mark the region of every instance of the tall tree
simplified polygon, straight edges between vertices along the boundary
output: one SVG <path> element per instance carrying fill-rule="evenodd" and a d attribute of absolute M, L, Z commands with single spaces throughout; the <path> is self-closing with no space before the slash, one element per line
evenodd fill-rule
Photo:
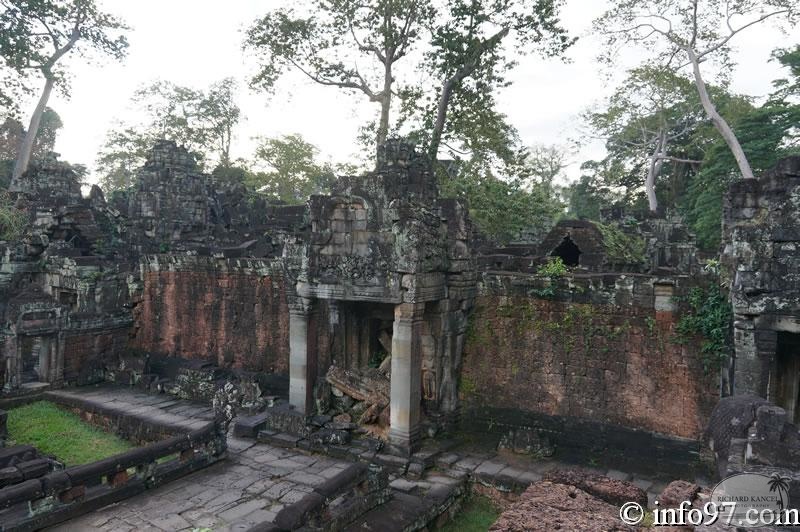
<path fill-rule="evenodd" d="M 58 84 L 65 90 L 65 74 L 60 67 L 62 58 L 73 52 L 84 58 L 91 53 L 103 54 L 119 60 L 124 57 L 128 44 L 122 32 L 127 28 L 120 20 L 99 10 L 93 0 L 0 0 L 0 5 L 4 8 L 0 16 L 0 53 L 6 66 L 23 76 L 34 70 L 44 78 L 44 85 L 38 102 L 31 116 L 31 120 L 15 164 L 13 179 L 18 179 L 27 169 L 42 117 L 53 89 Z"/>
<path fill-rule="evenodd" d="M 595 22 L 595 27 L 605 35 L 609 51 L 616 51 L 623 45 L 631 45 L 654 55 L 650 60 L 665 68 L 679 69 L 689 67 L 701 103 L 707 115 L 721 135 L 734 157 L 742 177 L 754 178 L 753 171 L 739 140 L 726 119 L 721 115 L 711 97 L 700 65 L 713 61 L 729 66 L 730 42 L 745 30 L 768 21 L 794 26 L 800 11 L 797 0 L 691 0 L 686 2 L 674 0 L 624 0 L 617 3 Z"/>
<path fill-rule="evenodd" d="M 579 179 L 565 188 L 564 195 L 567 201 L 567 215 L 572 218 L 595 220 L 600 220 L 602 210 L 620 202 L 622 198 L 610 187 L 595 175 L 596 168 L 592 166 L 594 161 L 589 161 L 582 166 L 583 173 Z"/>
<path fill-rule="evenodd" d="M 59 115 L 52 108 L 48 107 L 44 110 L 41 118 L 37 134 L 34 140 L 31 156 L 31 160 L 40 160 L 50 152 L 54 151 L 59 129 L 63 128 L 63 123 Z"/>
<path fill-rule="evenodd" d="M 796 103 L 800 102 L 800 45 L 795 45 L 793 49 L 783 48 L 775 50 L 772 55 L 772 59 L 776 61 L 789 70 L 789 76 L 784 78 L 780 78 L 773 81 L 774 91 L 770 98 L 772 100 L 782 100 Z"/>
<path fill-rule="evenodd" d="M 781 157 L 800 154 L 800 90 L 800 56 L 797 52 L 800 47 L 796 47 L 792 50 L 777 50 L 774 57 L 789 70 L 789 76 L 774 81 L 775 90 L 761 106 L 747 105 L 734 105 L 735 112 L 726 113 L 733 117 L 731 122 L 751 165 L 755 172 L 762 172 L 774 166 Z M 739 177 L 737 162 L 723 140 L 717 136 L 707 147 L 701 168 L 690 184 L 685 199 L 684 211 L 701 247 L 710 250 L 718 250 L 721 236 L 722 198 L 730 183 Z"/>
<path fill-rule="evenodd" d="M 335 176 L 333 166 L 317 161 L 318 149 L 299 135 L 292 134 L 279 137 L 262 139 L 255 153 L 255 166 L 260 167 L 266 166 L 266 170 L 251 173 L 247 180 L 247 184 L 258 191 L 271 197 L 292 204 L 304 203 L 310 194 L 328 191 Z"/>
<path fill-rule="evenodd" d="M 361 94 L 380 107 L 375 143 L 380 144 L 386 140 L 391 124 L 391 114 L 393 98 L 397 91 L 396 64 L 413 50 L 420 37 L 420 28 L 432 19 L 433 11 L 429 3 L 423 0 L 310 0 L 304 14 L 295 9 L 276 9 L 258 20 L 248 29 L 244 48 L 253 51 L 260 61 L 259 70 L 252 80 L 252 85 L 272 91 L 279 77 L 288 69 L 296 70 L 317 84 L 334 87 Z"/>
<path fill-rule="evenodd" d="M 230 151 L 235 129 L 241 118 L 241 111 L 234 96 L 239 86 L 233 78 L 228 77 L 212 84 L 198 104 L 198 113 L 202 129 L 205 133 L 206 143 L 215 145 L 218 156 L 218 164 L 226 169 L 231 166 L 231 160 Z"/>
<path fill-rule="evenodd" d="M 11 116 L 7 116 L 5 120 L 0 126 L 0 188 L 7 188 L 11 181 L 15 160 L 26 135 L 26 131 L 23 124 Z M 54 150 L 58 132 L 63 125 L 59 115 L 52 109 L 48 107 L 43 113 L 39 129 L 32 151 L 32 160 L 40 160 L 48 153 Z"/>
<path fill-rule="evenodd" d="M 135 171 L 144 164 L 148 152 L 154 144 L 158 137 L 149 132 L 120 124 L 106 133 L 105 141 L 98 154 L 96 162 L 97 169 L 100 174 L 99 185 L 107 193 L 126 189 L 134 185 Z"/>
<path fill-rule="evenodd" d="M 107 133 L 105 143 L 98 154 L 97 167 L 101 173 L 100 186 L 107 192 L 126 188 L 132 184 L 136 171 L 145 161 L 148 152 L 157 139 L 168 139 L 184 146 L 193 153 L 201 164 L 209 161 L 224 168 L 231 167 L 230 150 L 236 127 L 241 117 L 240 109 L 235 100 L 236 84 L 233 79 L 227 78 L 213 84 L 206 90 L 198 90 L 165 81 L 157 81 L 136 90 L 131 100 L 133 107 L 143 112 L 144 119 L 136 123 L 118 123 Z"/>
<path fill-rule="evenodd" d="M 463 198 L 467 202 L 472 220 L 483 234 L 501 243 L 517 241 L 538 242 L 565 211 L 559 190 L 554 181 L 562 177 L 565 157 L 562 151 L 554 147 L 537 146 L 529 150 L 523 150 L 514 162 L 499 166 L 491 159 L 484 159 L 480 153 L 475 153 L 468 159 L 453 161 L 449 164 L 449 176 L 441 181 L 442 193 L 447 196 Z"/>
<path fill-rule="evenodd" d="M 547 56 L 559 56 L 576 41 L 567 35 L 558 18 L 562 0 L 538 0 L 531 2 L 520 0 L 453 0 L 439 13 L 433 33 L 432 48 L 427 55 L 429 69 L 442 84 L 437 97 L 435 116 L 432 121 L 428 151 L 432 159 L 436 161 L 449 116 L 472 112 L 483 108 L 487 112 L 495 112 L 493 90 L 506 84 L 505 73 L 516 64 L 512 56 L 534 52 Z"/>
<path fill-rule="evenodd" d="M 681 153 L 685 145 L 685 141 L 704 120 L 701 106 L 691 82 L 667 69 L 641 67 L 630 71 L 627 77 L 605 103 L 603 109 L 586 113 L 584 118 L 595 134 L 605 140 L 608 157 L 617 162 L 630 173 L 642 172 L 644 176 L 644 186 L 650 212 L 657 212 L 659 207 L 656 192 L 656 182 L 666 162 L 684 165 L 699 165 L 702 160 L 689 158 L 685 153 Z"/>

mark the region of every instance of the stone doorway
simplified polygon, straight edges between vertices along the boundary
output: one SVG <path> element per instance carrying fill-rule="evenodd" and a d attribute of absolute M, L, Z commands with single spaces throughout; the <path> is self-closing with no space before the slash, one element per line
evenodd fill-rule
<path fill-rule="evenodd" d="M 20 361 L 21 365 L 20 380 L 21 384 L 48 382 L 51 354 L 55 344 L 53 336 L 26 336 L 20 337 Z"/>
<path fill-rule="evenodd" d="M 551 256 L 556 257 L 560 257 L 566 266 L 574 267 L 579 265 L 579 259 L 582 252 L 578 246 L 573 242 L 569 235 L 568 235 L 563 238 L 561 243 L 552 251 Z"/>
<path fill-rule="evenodd" d="M 777 362 L 777 374 L 776 403 L 786 411 L 788 421 L 794 423 L 800 422 L 800 334 L 784 332 L 778 332 L 776 356 Z"/>
<path fill-rule="evenodd" d="M 390 304 L 338 301 L 331 301 L 338 314 L 337 324 L 333 331 L 333 340 L 334 344 L 332 358 L 334 364 L 346 369 L 362 370 L 371 367 L 379 367 L 384 360 L 391 354 L 391 346 L 393 333 L 394 311 L 394 306 Z"/>

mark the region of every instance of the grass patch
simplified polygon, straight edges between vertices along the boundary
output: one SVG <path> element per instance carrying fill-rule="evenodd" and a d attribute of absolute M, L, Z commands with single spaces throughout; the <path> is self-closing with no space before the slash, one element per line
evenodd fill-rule
<path fill-rule="evenodd" d="M 454 519 L 445 524 L 440 530 L 443 532 L 486 532 L 497 519 L 500 514 L 500 510 L 486 497 L 473 495 L 469 500 L 465 502 L 460 512 L 456 515 Z"/>
<path fill-rule="evenodd" d="M 43 453 L 53 455 L 68 466 L 78 465 L 93 462 L 129 450 L 135 445 L 113 434 L 104 431 L 85 422 L 76 414 L 60 409 L 52 403 L 41 401 L 9 410 L 8 415 L 8 426 L 9 438 L 13 443 L 33 445 Z"/>

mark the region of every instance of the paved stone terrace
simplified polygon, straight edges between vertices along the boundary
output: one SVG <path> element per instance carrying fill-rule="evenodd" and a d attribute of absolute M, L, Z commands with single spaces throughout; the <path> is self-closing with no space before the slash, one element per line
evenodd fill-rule
<path fill-rule="evenodd" d="M 60 399 L 71 400 L 102 405 L 104 410 L 117 411 L 126 415 L 150 421 L 161 425 L 181 428 L 190 431 L 202 428 L 214 419 L 214 414 L 211 407 L 203 404 L 174 398 L 168 395 L 156 395 L 125 387 L 106 385 L 48 391 L 44 394 L 45 398 L 51 398 L 56 401 Z"/>
<path fill-rule="evenodd" d="M 258 523 L 272 520 L 285 505 L 298 501 L 318 485 L 342 472 L 350 464 L 326 457 L 311 457 L 297 451 L 278 449 L 270 446 L 228 437 L 228 459 L 156 489 L 85 515 L 50 529 L 71 532 L 98 530 L 119 532 L 138 531 L 173 531 L 209 528 L 215 531 L 245 530 Z"/>
<path fill-rule="evenodd" d="M 98 530 L 119 532 L 136 531 L 172 531 L 210 528 L 216 531 L 245 530 L 255 524 L 272 520 L 285 505 L 296 502 L 327 479 L 337 476 L 348 466 L 348 462 L 326 457 L 307 456 L 296 450 L 287 450 L 228 436 L 228 458 L 209 467 L 160 487 L 54 527 L 50 530 L 77 531 Z M 55 396 L 103 404 L 104 408 L 117 409 L 131 415 L 190 430 L 200 428 L 213 419 L 213 410 L 207 406 L 162 395 L 153 395 L 127 388 L 101 386 L 48 392 Z"/>
<path fill-rule="evenodd" d="M 312 455 L 297 449 L 280 448 L 264 443 L 234 437 L 228 436 L 228 458 L 209 467 L 160 487 L 51 528 L 60 531 L 175 531 L 205 528 L 217 531 L 243 531 L 258 523 L 273 521 L 282 508 L 298 501 L 328 479 L 334 478 L 345 470 L 351 462 L 328 456 Z M 442 453 L 435 460 L 435 469 L 427 471 L 420 480 L 402 475 L 405 467 L 390 474 L 393 498 L 386 504 L 370 511 L 348 526 L 346 530 L 392 532 L 422 526 L 441 512 L 465 490 L 468 480 L 508 490 L 521 490 L 548 470 L 560 467 L 575 467 L 555 460 L 530 461 L 523 458 L 455 451 Z M 160 416 L 164 422 L 177 423 L 192 429 L 197 422 L 207 423 L 212 413 L 210 408 L 161 395 L 155 396 L 132 390 L 106 387 L 53 392 L 103 402 L 137 415 Z M 647 491 L 651 502 L 668 483 L 616 470 L 596 469 L 597 473 L 632 482 Z M 685 479 L 708 485 L 703 479 Z"/>

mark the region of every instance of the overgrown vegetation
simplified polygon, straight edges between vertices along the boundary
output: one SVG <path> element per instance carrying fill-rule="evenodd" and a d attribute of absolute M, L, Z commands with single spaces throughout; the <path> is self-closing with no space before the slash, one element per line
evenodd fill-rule
<path fill-rule="evenodd" d="M 697 238 L 698 246 L 707 251 L 719 251 L 721 236 L 722 199 L 731 182 L 741 177 L 739 166 L 730 148 L 703 111 L 696 91 L 684 76 L 662 75 L 641 77 L 642 72 L 634 69 L 610 99 L 584 115 L 593 135 L 605 139 L 606 155 L 603 159 L 586 161 L 581 164 L 582 176 L 564 190 L 570 217 L 599 219 L 603 208 L 620 207 L 633 214 L 648 210 L 648 199 L 643 191 L 650 186 L 659 210 L 679 212 Z M 800 153 L 798 88 L 800 83 L 800 45 L 774 51 L 772 59 L 784 68 L 785 75 L 773 81 L 774 91 L 763 100 L 732 92 L 726 82 L 728 73 L 708 84 L 709 93 L 717 109 L 733 129 L 752 170 L 757 175 L 774 166 L 779 159 Z"/>
<path fill-rule="evenodd" d="M 0 240 L 10 242 L 14 242 L 20 239 L 24 232 L 27 224 L 27 217 L 25 213 L 15 207 L 8 193 L 3 190 L 0 194 Z"/>
<path fill-rule="evenodd" d="M 443 532 L 484 532 L 490 528 L 498 518 L 500 511 L 488 498 L 480 496 L 472 496 L 464 505 L 461 511 L 454 519 L 443 526 L 440 530 Z"/>
<path fill-rule="evenodd" d="M 54 455 L 68 466 L 78 465 L 92 462 L 127 451 L 134 446 L 130 443 L 115 435 L 94 427 L 83 421 L 75 414 L 60 409 L 52 403 L 41 401 L 13 409 L 8 412 L 8 430 L 10 439 L 16 444 L 30 444 L 43 453 Z"/>
<path fill-rule="evenodd" d="M 690 311 L 679 320 L 676 331 L 678 342 L 684 342 L 694 335 L 702 336 L 701 358 L 705 373 L 709 373 L 720 368 L 731 352 L 732 346 L 731 330 L 732 318 L 732 309 L 726 295 L 717 284 L 705 289 L 698 287 L 691 289 L 685 300 L 689 304 Z"/>
<path fill-rule="evenodd" d="M 549 298 L 555 295 L 555 284 L 557 280 L 563 277 L 569 272 L 561 257 L 555 256 L 547 257 L 547 262 L 537 269 L 537 274 L 544 277 L 547 277 L 549 281 L 548 285 L 540 289 L 533 290 L 535 293 L 541 297 Z"/>
<path fill-rule="evenodd" d="M 555 147 L 538 146 L 533 149 L 511 154 L 503 161 L 477 154 L 468 160 L 450 161 L 450 168 L 445 171 L 440 164 L 437 170 L 442 194 L 447 197 L 455 197 L 466 200 L 471 218 L 482 234 L 502 244 L 518 241 L 539 242 L 563 214 L 564 207 L 556 181 L 562 178 L 566 163 L 564 153 Z"/>
<path fill-rule="evenodd" d="M 638 235 L 625 233 L 619 226 L 612 224 L 606 224 L 595 222 L 595 226 L 599 229 L 603 237 L 603 244 L 609 261 L 616 264 L 638 264 L 644 262 L 646 248 L 646 244 L 643 238 Z"/>
<path fill-rule="evenodd" d="M 561 257 L 555 256 L 547 257 L 547 262 L 539 267 L 537 270 L 537 274 L 541 276 L 545 276 L 553 280 L 563 277 L 569 272 Z"/>

